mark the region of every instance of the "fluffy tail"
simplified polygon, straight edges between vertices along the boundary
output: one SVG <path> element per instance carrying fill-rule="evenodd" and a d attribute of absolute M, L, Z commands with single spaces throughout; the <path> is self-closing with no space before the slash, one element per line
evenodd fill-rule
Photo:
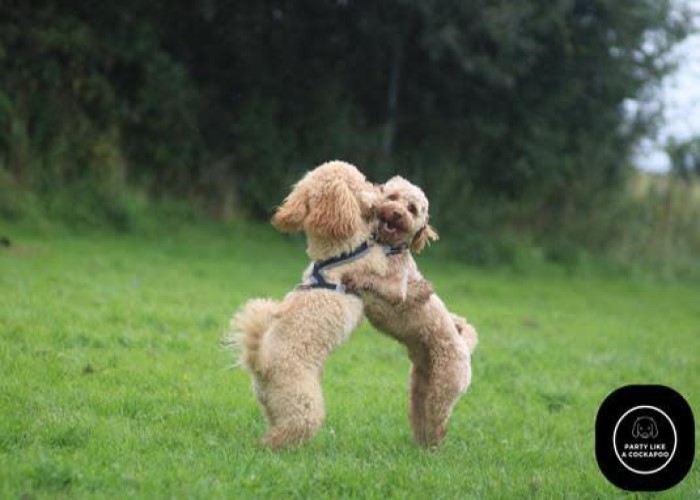
<path fill-rule="evenodd" d="M 260 349 L 263 337 L 279 307 L 279 303 L 270 299 L 252 299 L 245 303 L 234 315 L 231 320 L 229 334 L 226 340 L 227 344 L 235 346 L 239 353 L 238 365 L 254 373 L 261 373 L 262 365 L 260 358 Z"/>
<path fill-rule="evenodd" d="M 466 321 L 466 319 L 462 317 L 455 314 L 452 314 L 453 321 L 457 329 L 460 334 L 465 340 L 468 346 L 470 353 L 474 351 L 478 343 L 478 336 L 476 331 L 474 327 Z"/>

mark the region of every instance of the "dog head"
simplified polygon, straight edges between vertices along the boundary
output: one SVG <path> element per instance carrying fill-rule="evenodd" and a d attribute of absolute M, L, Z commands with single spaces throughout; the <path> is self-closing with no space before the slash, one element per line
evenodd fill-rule
<path fill-rule="evenodd" d="M 376 231 L 378 239 L 382 242 L 394 246 L 409 244 L 414 251 L 420 252 L 428 242 L 438 240 L 438 235 L 434 228 L 428 223 L 429 217 L 429 206 L 428 199 L 420 188 L 399 176 L 394 176 L 381 187 L 382 195 L 377 207 Z"/>
<path fill-rule="evenodd" d="M 333 161 L 324 164 L 307 173 L 294 187 L 272 218 L 272 224 L 281 231 L 286 232 L 304 231 L 310 236 L 325 240 L 341 241 L 350 238 L 365 227 L 373 214 L 378 195 L 377 188 L 367 181 L 362 173 L 354 166 L 340 161 Z"/>
<path fill-rule="evenodd" d="M 658 428 L 653 418 L 645 416 L 641 416 L 636 419 L 634 423 L 632 433 L 633 437 L 645 439 L 654 438 L 658 437 Z"/>

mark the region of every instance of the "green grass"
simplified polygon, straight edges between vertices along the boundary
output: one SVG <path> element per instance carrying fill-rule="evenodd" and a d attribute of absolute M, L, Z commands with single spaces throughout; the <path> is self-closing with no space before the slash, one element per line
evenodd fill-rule
<path fill-rule="evenodd" d="M 612 389 L 628 383 L 662 383 L 684 393 L 700 419 L 700 303 L 697 285 L 569 273 L 550 268 L 534 271 L 481 270 L 426 257 L 419 263 L 449 306 L 476 324 L 482 340 L 473 358 L 474 384 L 455 409 L 445 447 L 436 453 L 417 450 L 410 438 L 406 407 L 407 360 L 402 348 L 365 325 L 329 359 L 324 380 L 328 417 L 323 430 L 313 442 L 297 450 L 275 454 L 258 447 L 265 426 L 243 371 L 230 369 L 231 359 L 218 345 L 231 313 L 248 297 L 280 296 L 296 283 L 306 261 L 300 240 L 288 240 L 266 228 L 238 225 L 124 236 L 11 229 L 14 246 L 0 251 L 0 498 L 110 497 L 179 498 L 311 497 L 430 498 L 619 497 L 625 494 L 608 483 L 597 470 L 593 449 L 593 424 L 598 405 Z M 660 497 L 696 497 L 700 490 L 698 461 L 685 481 Z"/>

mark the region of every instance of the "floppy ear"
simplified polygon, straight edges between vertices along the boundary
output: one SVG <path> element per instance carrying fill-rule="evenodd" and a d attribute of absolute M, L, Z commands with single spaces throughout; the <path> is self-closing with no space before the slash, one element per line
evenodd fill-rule
<path fill-rule="evenodd" d="M 439 236 L 435 229 L 429 224 L 427 224 L 417 232 L 413 239 L 411 243 L 411 249 L 419 254 L 430 241 L 437 241 L 439 238 Z"/>
<path fill-rule="evenodd" d="M 639 429 L 640 425 L 639 422 L 639 418 L 637 418 L 634 423 L 632 432 L 632 436 L 635 438 L 639 438 Z"/>
<path fill-rule="evenodd" d="M 377 209 L 377 205 L 381 192 L 380 186 L 373 185 L 368 189 L 359 191 L 357 194 L 357 198 L 361 211 L 362 216 L 366 219 L 374 218 Z"/>
<path fill-rule="evenodd" d="M 308 214 L 308 189 L 298 183 L 293 189 L 291 193 L 286 197 L 282 205 L 278 207 L 276 212 L 272 218 L 271 223 L 279 230 L 283 232 L 294 232 L 303 230 L 303 224 L 304 220 Z"/>
<path fill-rule="evenodd" d="M 323 238 L 338 240 L 345 240 L 355 234 L 362 223 L 360 206 L 353 193 L 344 181 L 334 180 L 321 191 L 317 199 L 310 208 L 310 212 L 306 220 L 306 229 L 311 232 Z"/>
<path fill-rule="evenodd" d="M 651 435 L 654 439 L 655 438 L 658 436 L 658 428 L 656 423 L 655 420 L 652 419 L 651 421 L 652 425 Z"/>

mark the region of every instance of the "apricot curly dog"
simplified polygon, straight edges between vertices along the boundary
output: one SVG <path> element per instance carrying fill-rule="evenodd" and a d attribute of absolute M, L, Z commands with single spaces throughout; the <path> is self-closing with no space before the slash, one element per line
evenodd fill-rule
<path fill-rule="evenodd" d="M 371 272 L 381 276 L 387 272 L 387 259 L 382 248 L 370 241 L 370 223 L 379 192 L 353 165 L 339 161 L 326 163 L 307 173 L 295 186 L 272 219 L 273 225 L 283 232 L 305 231 L 307 238 L 307 253 L 314 262 L 305 272 L 302 285 L 290 293 L 280 302 L 269 299 L 254 299 L 247 302 L 232 318 L 230 338 L 240 347 L 240 364 L 252 374 L 254 391 L 270 426 L 262 442 L 265 446 L 275 449 L 300 444 L 312 438 L 322 426 L 325 414 L 322 387 L 323 368 L 329 354 L 349 337 L 362 318 L 363 303 L 357 296 L 345 292 L 339 280 L 344 271 Z"/>
<path fill-rule="evenodd" d="M 376 237 L 380 243 L 389 245 L 394 249 L 389 258 L 389 269 L 386 275 L 377 275 L 369 268 L 348 270 L 341 279 L 348 290 L 359 292 L 365 304 L 364 311 L 373 326 L 404 344 L 407 348 L 412 364 L 410 375 L 410 417 L 414 438 L 421 446 L 431 447 L 440 445 L 446 433 L 448 422 L 455 404 L 471 383 L 471 353 L 477 345 L 477 332 L 465 319 L 450 312 L 420 273 L 410 251 L 420 252 L 429 241 L 438 239 L 437 233 L 428 223 L 428 201 L 421 189 L 398 176 L 389 180 L 382 188 L 383 198 L 379 203 L 376 223 Z"/>

